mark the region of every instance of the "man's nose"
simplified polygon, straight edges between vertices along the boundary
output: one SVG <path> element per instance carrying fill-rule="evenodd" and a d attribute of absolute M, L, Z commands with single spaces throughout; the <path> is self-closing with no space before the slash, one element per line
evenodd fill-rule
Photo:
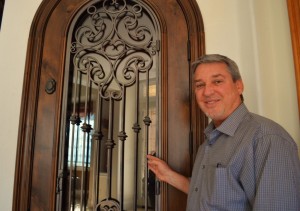
<path fill-rule="evenodd" d="M 206 96 L 209 96 L 213 94 L 214 93 L 214 89 L 212 85 L 208 85 L 208 83 L 204 88 L 203 94 Z"/>

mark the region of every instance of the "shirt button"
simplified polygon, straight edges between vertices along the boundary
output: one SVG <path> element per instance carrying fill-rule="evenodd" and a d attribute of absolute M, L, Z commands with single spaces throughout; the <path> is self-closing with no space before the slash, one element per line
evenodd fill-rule
<path fill-rule="evenodd" d="M 198 190 L 197 186 L 194 190 L 195 190 L 196 193 Z"/>
<path fill-rule="evenodd" d="M 205 165 L 202 165 L 202 169 L 206 168 L 205 167 Z"/>

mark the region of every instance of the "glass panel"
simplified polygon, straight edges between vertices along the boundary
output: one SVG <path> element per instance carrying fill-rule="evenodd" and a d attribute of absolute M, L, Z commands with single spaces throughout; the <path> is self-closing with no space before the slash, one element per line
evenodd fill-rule
<path fill-rule="evenodd" d="M 66 149 L 60 159 L 64 164 L 64 169 L 68 171 L 68 176 L 63 185 L 61 210 L 154 210 L 157 205 L 155 198 L 155 176 L 148 171 L 145 156 L 149 153 L 158 153 L 159 147 L 157 142 L 158 132 L 158 103 L 159 96 L 156 90 L 158 86 L 159 53 L 158 28 L 154 17 L 148 12 L 149 8 L 141 2 L 137 1 L 94 1 L 85 6 L 75 19 L 70 30 L 69 44 L 69 54 L 70 58 L 66 65 L 66 87 L 65 116 L 66 123 L 64 141 Z"/>

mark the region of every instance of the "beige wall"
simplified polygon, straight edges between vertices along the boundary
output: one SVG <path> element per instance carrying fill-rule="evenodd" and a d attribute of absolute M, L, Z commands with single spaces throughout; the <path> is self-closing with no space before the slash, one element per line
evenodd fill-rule
<path fill-rule="evenodd" d="M 236 61 L 240 68 L 245 85 L 245 90 L 244 95 L 246 104 L 251 111 L 267 117 L 274 120 L 282 125 L 292 136 L 300 147 L 300 131 L 295 77 L 289 26 L 286 0 L 266 0 L 262 1 L 258 0 L 251 1 L 229 0 L 225 1 L 213 0 L 197 0 L 203 17 L 206 39 L 206 53 L 219 53 L 227 55 Z"/>
<path fill-rule="evenodd" d="M 287 11 L 285 0 L 254 0 L 250 1 L 232 0 L 221 1 L 217 0 L 198 0 L 199 6 L 203 16 L 205 28 L 207 53 L 222 53 L 237 61 L 240 67 L 246 88 L 245 93 L 246 103 L 252 111 L 266 116 L 282 124 L 296 140 L 299 146 L 300 132 L 296 96 L 296 92 Z M 28 0 L 24 1 L 6 0 L 2 28 L 0 34 L 0 74 L 1 80 L 0 87 L 1 107 L 0 114 L 1 118 L 0 125 L 1 130 L 0 137 L 0 200 L 1 210 L 11 210 L 12 204 L 13 185 L 17 140 L 19 114 L 28 34 L 34 14 L 41 0 Z"/>
<path fill-rule="evenodd" d="M 28 0 L 24 1 L 14 0 L 6 0 L 5 2 L 4 11 L 0 35 L 0 76 L 1 80 L 0 87 L 1 108 L 0 113 L 1 120 L 0 125 L 1 130 L 0 135 L 0 203 L 0 209 L 8 211 L 12 209 L 12 201 L 14 177 L 15 162 L 17 143 L 18 126 L 22 88 L 27 42 L 31 23 L 36 10 L 42 0 Z"/>

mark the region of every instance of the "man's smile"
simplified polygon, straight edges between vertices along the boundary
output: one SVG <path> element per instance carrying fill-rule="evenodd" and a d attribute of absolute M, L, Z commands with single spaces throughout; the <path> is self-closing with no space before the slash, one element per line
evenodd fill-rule
<path fill-rule="evenodd" d="M 208 99 L 210 100 L 205 100 L 204 102 L 206 106 L 210 106 L 210 107 L 215 105 L 221 100 L 217 99 Z"/>

